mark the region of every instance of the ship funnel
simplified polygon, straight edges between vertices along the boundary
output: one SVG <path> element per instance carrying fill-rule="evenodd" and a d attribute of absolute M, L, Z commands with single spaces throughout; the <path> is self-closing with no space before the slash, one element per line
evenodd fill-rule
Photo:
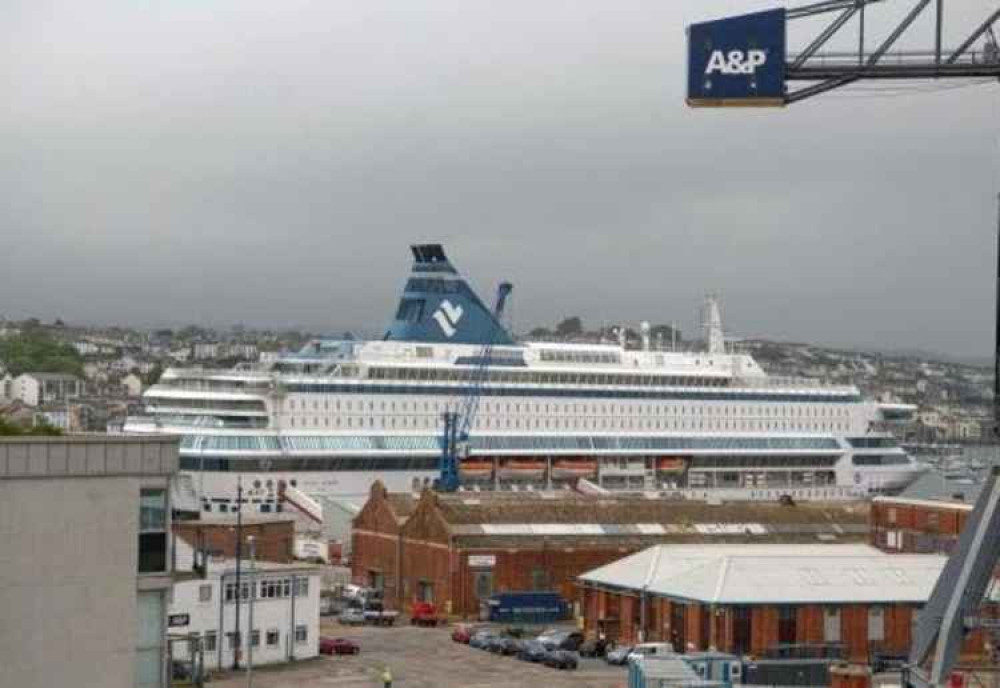
<path fill-rule="evenodd" d="M 703 311 L 703 319 L 702 323 L 707 352 L 713 354 L 725 354 L 725 344 L 721 316 L 717 297 L 714 293 L 706 296 Z"/>
<path fill-rule="evenodd" d="M 441 244 L 411 245 L 413 260 L 410 276 L 405 285 L 395 317 L 384 338 L 388 340 L 410 341 L 424 343 L 455 343 L 484 345 L 490 341 L 498 345 L 511 345 L 515 341 L 449 261 Z"/>

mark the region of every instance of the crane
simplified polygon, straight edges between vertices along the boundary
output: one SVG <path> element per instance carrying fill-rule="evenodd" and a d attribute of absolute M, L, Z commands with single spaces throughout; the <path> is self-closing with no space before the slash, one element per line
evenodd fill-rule
<path fill-rule="evenodd" d="M 512 283 L 502 281 L 497 290 L 495 304 L 492 311 L 493 319 L 487 337 L 474 361 L 474 365 L 458 409 L 446 411 L 443 415 L 443 433 L 441 443 L 440 474 L 437 484 L 438 491 L 453 492 L 459 487 L 459 462 L 468 455 L 469 434 L 477 413 L 483 386 L 489 375 L 489 367 L 492 361 L 493 352 L 506 302 L 513 288 Z"/>
<path fill-rule="evenodd" d="M 994 9 L 954 50 L 943 49 L 944 0 L 934 0 L 934 41 L 932 49 L 915 52 L 901 52 L 886 60 L 893 45 L 905 34 L 933 0 L 917 0 L 896 27 L 870 52 L 866 51 L 865 9 L 880 0 L 820 0 L 804 7 L 782 8 L 695 24 L 688 28 L 688 105 L 695 107 L 735 107 L 787 106 L 858 81 L 986 77 L 990 79 L 1000 78 L 1000 48 L 992 25 L 1000 20 L 1000 9 Z M 944 685 L 958 662 L 963 635 L 978 627 L 1000 636 L 1000 623 L 975 616 L 1000 562 L 1000 468 L 993 467 L 975 507 L 926 604 L 918 616 L 904 683 L 910 688 L 932 688 Z M 837 15 L 799 54 L 788 55 L 786 34 L 788 21 L 836 11 Z M 996 330 L 994 368 L 994 431 L 1000 438 L 1000 229 L 998 225 Z M 818 50 L 855 17 L 858 21 L 857 51 L 820 54 Z M 796 80 L 811 84 L 791 91 L 787 84 Z M 982 37 L 984 45 L 980 51 L 969 50 Z"/>

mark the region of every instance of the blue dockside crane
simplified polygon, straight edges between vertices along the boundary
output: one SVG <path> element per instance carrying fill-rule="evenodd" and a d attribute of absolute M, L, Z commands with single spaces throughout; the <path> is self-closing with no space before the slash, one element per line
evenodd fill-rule
<path fill-rule="evenodd" d="M 498 287 L 493 312 L 493 322 L 486 340 L 474 361 L 474 365 L 458 409 L 454 411 L 446 411 L 443 415 L 443 433 L 441 441 L 440 476 L 437 482 L 437 489 L 442 492 L 455 492 L 459 485 L 459 462 L 469 454 L 469 434 L 477 412 L 483 386 L 488 378 L 493 352 L 506 302 L 513 288 L 509 282 L 503 282 Z"/>

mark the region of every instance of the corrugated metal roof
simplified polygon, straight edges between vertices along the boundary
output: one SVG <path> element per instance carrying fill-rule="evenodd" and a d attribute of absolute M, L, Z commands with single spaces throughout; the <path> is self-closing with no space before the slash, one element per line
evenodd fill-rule
<path fill-rule="evenodd" d="M 944 556 L 887 554 L 867 545 L 849 544 L 735 544 L 710 544 L 706 545 L 657 545 L 581 575 L 582 582 L 638 590 L 645 588 L 650 593 L 674 598 L 721 604 L 850 603 L 921 603 L 926 601 L 945 563 Z"/>

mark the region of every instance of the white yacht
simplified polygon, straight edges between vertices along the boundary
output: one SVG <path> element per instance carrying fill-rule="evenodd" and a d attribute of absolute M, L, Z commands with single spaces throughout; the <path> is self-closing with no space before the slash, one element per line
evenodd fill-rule
<path fill-rule="evenodd" d="M 912 415 L 913 408 L 864 400 L 856 387 L 771 377 L 747 354 L 727 352 L 717 308 L 710 307 L 706 352 L 659 351 L 645 335 L 638 350 L 615 344 L 516 341 L 452 266 L 440 244 L 412 246 L 413 264 L 394 319 L 381 341 L 318 341 L 269 363 L 229 370 L 169 369 L 144 395 L 145 415 L 128 418 L 125 432 L 182 434 L 181 458 L 187 489 L 207 512 L 234 510 L 238 475 L 255 510 L 279 511 L 287 494 L 364 501 L 375 478 L 394 490 L 418 489 L 438 476 L 443 412 L 460 408 L 488 339 L 495 342 L 460 472 L 463 490 L 561 489 L 572 485 L 592 490 L 629 490 L 657 496 L 740 499 L 833 499 L 902 489 L 924 471 L 885 430 L 886 424 Z"/>

